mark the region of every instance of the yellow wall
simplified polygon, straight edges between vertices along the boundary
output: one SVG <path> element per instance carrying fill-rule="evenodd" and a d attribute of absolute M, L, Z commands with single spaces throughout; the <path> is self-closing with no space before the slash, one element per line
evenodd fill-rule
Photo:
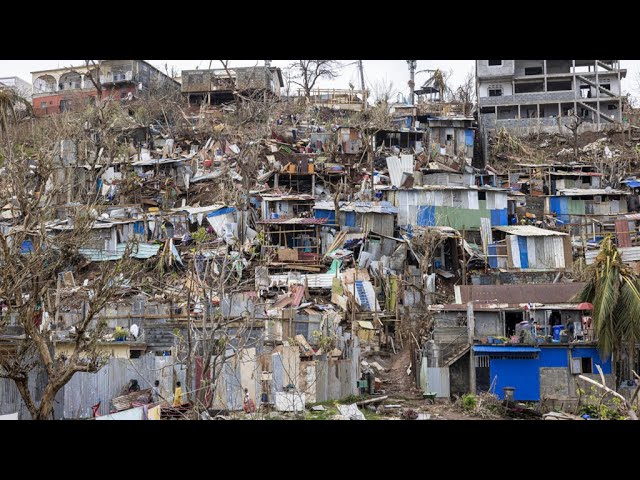
<path fill-rule="evenodd" d="M 103 354 L 116 358 L 130 358 L 130 349 L 129 345 L 116 342 L 98 346 L 98 351 Z M 74 344 L 67 343 L 63 344 L 57 343 L 55 351 L 55 357 L 63 354 L 68 357 L 72 355 L 74 350 Z"/>

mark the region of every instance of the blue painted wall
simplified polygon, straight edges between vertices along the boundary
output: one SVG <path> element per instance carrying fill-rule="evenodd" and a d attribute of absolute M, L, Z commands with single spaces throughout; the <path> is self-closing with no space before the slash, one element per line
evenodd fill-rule
<path fill-rule="evenodd" d="M 344 214 L 344 218 L 345 224 L 343 225 L 350 227 L 355 227 L 356 225 L 356 212 L 352 211 L 348 212 L 343 212 Z"/>
<path fill-rule="evenodd" d="M 569 367 L 568 358 L 567 348 L 541 348 L 541 351 L 539 355 L 539 359 L 540 367 L 550 367 L 552 368 Z"/>
<path fill-rule="evenodd" d="M 497 244 L 489 244 L 488 247 L 488 254 L 491 255 L 497 255 Z M 489 257 L 489 266 L 492 268 L 498 268 L 498 258 L 496 257 Z"/>
<path fill-rule="evenodd" d="M 555 211 L 558 215 L 558 219 L 565 223 L 569 223 L 569 197 L 559 196 L 554 197 L 552 196 L 549 201 L 550 213 Z"/>
<path fill-rule="evenodd" d="M 568 351 L 570 347 L 546 347 L 541 345 L 537 358 L 528 359 L 490 358 L 490 382 L 495 382 L 494 390 L 500 399 L 504 398 L 503 387 L 515 387 L 514 396 L 516 400 L 525 401 L 540 401 L 540 380 L 539 371 L 540 367 L 553 368 L 570 368 Z M 571 350 L 573 358 L 587 357 L 592 358 L 594 372 L 596 372 L 595 364 L 600 365 L 604 374 L 612 374 L 612 362 L 608 359 L 603 359 L 599 354 L 596 347 L 578 347 Z"/>
<path fill-rule="evenodd" d="M 495 392 L 502 400 L 504 397 L 503 387 L 515 387 L 514 396 L 515 400 L 528 401 L 539 401 L 540 391 L 539 360 L 533 359 L 490 359 L 490 381 L 493 382 L 496 378 L 495 387 Z"/>
<path fill-rule="evenodd" d="M 419 206 L 417 216 L 417 225 L 422 226 L 435 226 L 436 222 L 435 215 L 435 206 Z"/>
<path fill-rule="evenodd" d="M 593 374 L 597 372 L 596 368 L 596 364 L 600 365 L 602 369 L 604 374 L 612 374 L 612 363 L 609 358 L 603 359 L 600 355 L 596 348 L 575 348 L 572 353 L 574 358 L 581 357 L 588 357 L 592 358 L 593 362 Z"/>
<path fill-rule="evenodd" d="M 507 208 L 503 209 L 496 209 L 490 210 L 490 217 L 492 226 L 504 226 L 508 225 L 508 219 Z"/>

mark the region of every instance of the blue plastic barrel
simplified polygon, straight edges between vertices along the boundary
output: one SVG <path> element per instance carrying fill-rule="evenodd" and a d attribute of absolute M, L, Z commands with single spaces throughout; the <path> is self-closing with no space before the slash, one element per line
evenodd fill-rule
<path fill-rule="evenodd" d="M 553 341 L 556 342 L 560 342 L 560 333 L 564 328 L 564 326 L 562 325 L 556 325 L 554 326 L 553 327 Z"/>

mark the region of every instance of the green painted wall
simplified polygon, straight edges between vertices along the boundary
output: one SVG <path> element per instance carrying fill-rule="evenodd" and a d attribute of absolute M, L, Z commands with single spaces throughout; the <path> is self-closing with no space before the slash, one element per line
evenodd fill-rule
<path fill-rule="evenodd" d="M 572 215 L 584 215 L 585 213 L 585 202 L 586 201 L 577 199 L 571 198 L 570 198 L 568 204 L 569 202 L 569 214 Z"/>
<path fill-rule="evenodd" d="M 475 210 L 452 207 L 435 207 L 435 218 L 437 226 L 448 226 L 458 230 L 474 228 L 480 229 L 481 223 L 481 217 L 490 218 L 490 214 L 488 210 L 486 210 L 486 201 L 480 201 L 480 210 Z"/>

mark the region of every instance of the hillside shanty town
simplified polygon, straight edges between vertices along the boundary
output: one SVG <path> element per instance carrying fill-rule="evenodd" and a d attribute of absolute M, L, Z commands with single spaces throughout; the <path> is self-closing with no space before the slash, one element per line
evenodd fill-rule
<path fill-rule="evenodd" d="M 29 74 L 15 72 L 0 79 L 0 420 L 489 420 L 637 420 L 640 405 L 640 112 L 633 94 L 640 77 L 631 75 L 632 60 L 469 60 L 467 71 L 452 71 L 444 61 L 393 61 L 397 84 L 376 77 L 385 61 L 302 60 L 238 62 L 231 60 L 194 61 L 190 70 L 143 60 L 86 60 L 73 63 L 32 61 Z M 347 87 L 339 82 L 346 67 L 355 73 Z"/>

